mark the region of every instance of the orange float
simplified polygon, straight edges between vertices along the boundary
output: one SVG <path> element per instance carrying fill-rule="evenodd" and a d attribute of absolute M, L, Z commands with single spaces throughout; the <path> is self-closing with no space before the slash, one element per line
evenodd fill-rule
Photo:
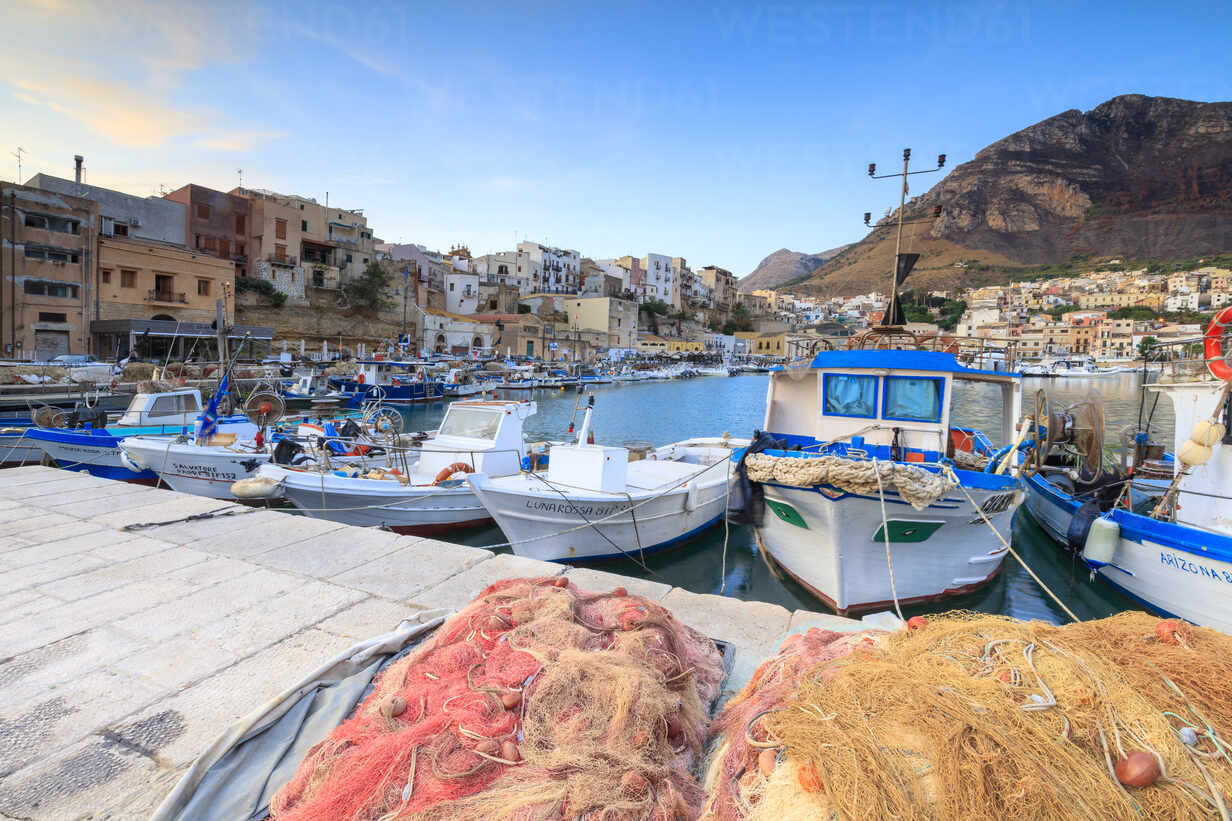
<path fill-rule="evenodd" d="M 472 473 L 474 469 L 469 464 L 460 462 L 455 462 L 444 468 L 437 474 L 434 480 L 434 485 L 438 485 L 445 481 L 456 472 Z"/>
<path fill-rule="evenodd" d="M 1232 377 L 1232 368 L 1225 359 L 1223 347 L 1223 340 L 1224 332 L 1228 325 L 1232 324 L 1232 306 L 1227 306 L 1213 317 L 1204 335 L 1204 354 L 1207 367 L 1211 374 L 1220 380 L 1227 381 Z"/>

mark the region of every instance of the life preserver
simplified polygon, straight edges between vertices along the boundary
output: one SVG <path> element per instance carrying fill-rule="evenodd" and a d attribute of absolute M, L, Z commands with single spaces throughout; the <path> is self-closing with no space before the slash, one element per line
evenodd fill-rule
<path fill-rule="evenodd" d="M 359 373 L 356 378 L 357 384 L 365 384 L 365 376 L 363 373 Z"/>
<path fill-rule="evenodd" d="M 444 468 L 437 474 L 434 480 L 434 485 L 438 485 L 447 480 L 454 474 L 458 472 L 470 473 L 474 470 L 468 463 L 456 462 Z"/>
<path fill-rule="evenodd" d="M 1212 375 L 1221 380 L 1228 381 L 1232 376 L 1232 368 L 1224 357 L 1223 344 L 1223 336 L 1226 327 L 1232 324 L 1232 306 L 1227 306 L 1214 316 L 1205 333 L 1204 352 L 1207 367 Z"/>

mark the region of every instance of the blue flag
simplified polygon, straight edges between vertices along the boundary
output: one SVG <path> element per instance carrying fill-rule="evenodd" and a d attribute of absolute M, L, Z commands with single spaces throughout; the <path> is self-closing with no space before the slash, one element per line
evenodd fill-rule
<path fill-rule="evenodd" d="M 204 444 L 218 431 L 218 407 L 222 398 L 227 394 L 229 374 L 225 374 L 216 391 L 199 417 L 200 426 L 197 438 L 197 444 Z"/>

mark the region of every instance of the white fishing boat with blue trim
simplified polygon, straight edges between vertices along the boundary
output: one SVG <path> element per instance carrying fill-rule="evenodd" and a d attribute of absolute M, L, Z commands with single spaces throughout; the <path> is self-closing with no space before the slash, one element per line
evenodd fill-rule
<path fill-rule="evenodd" d="M 501 477 L 479 472 L 467 476 L 471 488 L 502 530 L 516 554 L 546 561 L 577 561 L 632 557 L 640 561 L 644 555 L 682 543 L 719 522 L 725 513 L 733 453 L 749 442 L 725 437 L 691 439 L 663 446 L 605 446 L 588 443 L 594 399 L 592 394 L 575 444 L 554 444 L 547 453 L 546 471 L 527 464 L 521 472 Z"/>
<path fill-rule="evenodd" d="M 839 614 L 968 594 L 996 576 L 1007 550 L 989 530 L 985 518 L 1001 533 L 1007 533 L 1021 493 L 1010 469 L 1015 461 L 1011 446 L 994 452 L 985 434 L 951 423 L 955 384 L 963 380 L 1000 386 L 1003 442 L 1013 441 L 1021 393 L 1018 373 L 967 368 L 945 351 L 872 349 L 819 352 L 805 367 L 775 370 L 770 376 L 764 425 L 742 466 L 767 508 L 757 531 L 760 545 L 776 565 Z M 959 464 L 986 461 L 987 470 L 959 468 Z"/>
<path fill-rule="evenodd" d="M 1132 486 L 1145 500 L 1125 496 L 1110 510 L 1091 523 L 1082 548 L 1082 557 L 1101 580 L 1159 613 L 1232 633 L 1232 433 L 1232 366 L 1228 362 L 1224 330 L 1232 321 L 1232 308 L 1226 308 L 1212 321 L 1205 338 L 1206 358 L 1199 373 L 1190 363 L 1170 361 L 1160 383 L 1146 386 L 1146 392 L 1160 394 L 1172 402 L 1175 415 L 1175 446 L 1174 475 L 1166 486 L 1133 478 Z"/>

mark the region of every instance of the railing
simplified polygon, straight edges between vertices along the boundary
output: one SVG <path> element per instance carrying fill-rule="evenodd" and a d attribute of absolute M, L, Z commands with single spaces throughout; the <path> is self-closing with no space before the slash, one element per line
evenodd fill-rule
<path fill-rule="evenodd" d="M 157 289 L 150 289 L 147 294 L 147 301 L 158 302 L 166 302 L 187 304 L 188 301 L 187 294 L 183 292 L 175 292 Z"/>
<path fill-rule="evenodd" d="M 280 256 L 271 253 L 266 259 L 272 264 L 293 267 L 297 264 L 296 257 L 284 255 Z"/>

